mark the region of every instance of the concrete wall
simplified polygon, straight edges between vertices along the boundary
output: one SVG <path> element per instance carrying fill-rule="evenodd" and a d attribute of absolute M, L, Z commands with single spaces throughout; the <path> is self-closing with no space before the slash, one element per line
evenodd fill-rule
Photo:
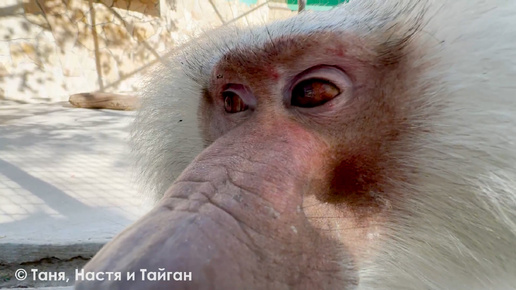
<path fill-rule="evenodd" d="M 71 94 L 96 91 L 100 89 L 110 92 L 124 93 L 138 90 L 141 68 L 145 67 L 159 56 L 209 29 L 224 24 L 256 7 L 260 7 L 237 21 L 237 25 L 249 25 L 260 24 L 274 19 L 285 18 L 293 14 L 284 4 L 273 3 L 260 6 L 266 0 L 260 0 L 255 4 L 249 5 L 238 1 L 220 0 L 95 0 L 91 3 L 87 0 L 0 0 L 0 98 L 25 103 L 65 101 Z"/>

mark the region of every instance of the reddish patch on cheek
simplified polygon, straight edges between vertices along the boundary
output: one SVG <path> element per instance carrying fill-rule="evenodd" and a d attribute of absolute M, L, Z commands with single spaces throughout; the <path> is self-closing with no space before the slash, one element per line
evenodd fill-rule
<path fill-rule="evenodd" d="M 343 202 L 353 207 L 369 207 L 377 205 L 374 196 L 371 192 L 382 192 L 382 176 L 379 157 L 362 153 L 360 154 L 352 154 L 348 155 L 343 159 L 337 163 L 333 171 L 333 175 L 330 182 L 330 193 L 328 199 L 332 202 Z"/>

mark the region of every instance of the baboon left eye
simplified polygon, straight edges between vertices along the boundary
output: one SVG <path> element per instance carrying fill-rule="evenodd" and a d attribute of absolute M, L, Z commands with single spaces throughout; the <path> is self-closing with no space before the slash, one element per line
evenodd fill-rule
<path fill-rule="evenodd" d="M 224 99 L 224 103 L 225 111 L 228 113 L 236 113 L 247 110 L 249 108 L 248 107 L 239 95 L 232 91 L 226 91 L 222 93 L 222 95 Z"/>
<path fill-rule="evenodd" d="M 338 87 L 334 84 L 329 81 L 322 79 L 308 79 L 301 82 L 294 87 L 292 91 L 291 100 L 291 105 L 294 106 L 308 108 L 319 106 L 331 100 L 341 93 Z"/>

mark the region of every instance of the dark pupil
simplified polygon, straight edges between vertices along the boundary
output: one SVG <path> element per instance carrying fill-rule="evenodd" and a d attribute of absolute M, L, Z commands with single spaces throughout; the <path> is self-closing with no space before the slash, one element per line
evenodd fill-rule
<path fill-rule="evenodd" d="M 225 111 L 229 113 L 235 113 L 243 111 L 247 109 L 247 106 L 239 96 L 233 92 L 227 91 L 229 92 L 223 92 Z"/>
<path fill-rule="evenodd" d="M 293 90 L 291 98 L 291 102 L 292 106 L 305 107 L 315 107 L 323 104 L 337 96 L 340 92 L 338 88 L 335 85 L 328 81 L 320 79 L 311 79 L 300 82 Z"/>

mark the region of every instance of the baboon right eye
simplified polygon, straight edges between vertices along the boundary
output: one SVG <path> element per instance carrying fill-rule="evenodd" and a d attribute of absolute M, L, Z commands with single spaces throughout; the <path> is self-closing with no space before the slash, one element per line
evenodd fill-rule
<path fill-rule="evenodd" d="M 239 84 L 226 84 L 223 89 L 221 94 L 224 105 L 225 112 L 231 114 L 245 111 L 249 109 L 254 109 L 256 105 L 256 100 L 254 96 L 250 90 L 245 85 Z"/>
<path fill-rule="evenodd" d="M 224 99 L 224 103 L 225 111 L 228 113 L 236 113 L 247 110 L 248 106 L 242 99 L 238 94 L 232 91 L 226 91 L 222 93 L 222 95 Z"/>

